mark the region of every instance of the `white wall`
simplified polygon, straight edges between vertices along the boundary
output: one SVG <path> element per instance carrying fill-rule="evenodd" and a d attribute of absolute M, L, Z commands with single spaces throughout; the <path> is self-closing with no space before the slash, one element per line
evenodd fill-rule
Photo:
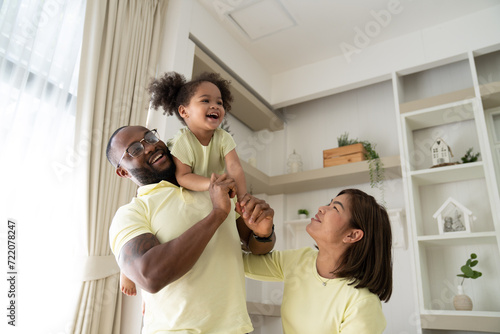
<path fill-rule="evenodd" d="M 500 19 L 500 5 L 464 17 L 381 43 L 362 48 L 348 60 L 344 56 L 340 56 L 298 68 L 273 76 L 271 104 L 276 107 L 281 107 L 336 93 L 364 85 L 388 79 L 391 72 L 398 71 L 462 54 L 470 50 L 476 50 L 500 43 Z M 356 45 L 354 40 L 351 45 Z"/>

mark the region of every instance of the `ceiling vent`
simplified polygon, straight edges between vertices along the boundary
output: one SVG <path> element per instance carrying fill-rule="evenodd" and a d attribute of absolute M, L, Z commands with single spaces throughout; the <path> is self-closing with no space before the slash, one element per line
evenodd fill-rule
<path fill-rule="evenodd" d="M 226 13 L 229 19 L 235 24 L 252 40 L 257 40 L 264 37 L 269 36 L 285 29 L 291 28 L 296 25 L 295 21 L 287 10 L 280 1 L 274 0 L 261 0 L 233 10 Z"/>

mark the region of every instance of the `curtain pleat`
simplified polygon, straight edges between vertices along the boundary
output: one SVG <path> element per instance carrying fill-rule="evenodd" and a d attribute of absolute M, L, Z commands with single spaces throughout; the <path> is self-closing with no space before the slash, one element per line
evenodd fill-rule
<path fill-rule="evenodd" d="M 111 221 L 118 207 L 130 201 L 136 190 L 136 186 L 128 180 L 123 180 L 116 176 L 112 167 L 107 161 L 105 152 L 108 139 L 115 130 L 124 125 L 145 125 L 149 98 L 146 88 L 150 79 L 154 76 L 160 47 L 159 42 L 162 32 L 162 20 L 165 16 L 167 0 L 142 0 L 87 0 L 87 9 L 82 50 L 77 109 L 77 128 L 76 143 L 90 139 L 90 149 L 87 158 L 81 167 L 86 169 L 86 177 L 79 183 L 78 190 L 85 205 L 82 215 L 86 238 L 87 255 L 93 257 L 107 257 L 112 254 L 110 249 L 108 232 Z M 122 297 L 119 291 L 119 272 L 106 277 L 82 282 L 79 306 L 75 313 L 74 333 L 120 333 L 121 307 Z M 108 271 L 102 275 L 110 275 Z"/>

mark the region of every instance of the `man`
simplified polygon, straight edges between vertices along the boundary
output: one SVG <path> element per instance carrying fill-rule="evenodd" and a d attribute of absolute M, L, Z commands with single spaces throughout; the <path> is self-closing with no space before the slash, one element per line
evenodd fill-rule
<path fill-rule="evenodd" d="M 143 333 L 247 333 L 253 330 L 246 308 L 244 278 L 240 242 L 254 254 L 264 254 L 272 250 L 275 240 L 273 229 L 274 211 L 263 201 L 246 194 L 236 207 L 241 216 L 235 223 L 235 204 L 231 199 L 235 193 L 235 181 L 225 176 L 212 175 L 209 192 L 192 192 L 178 186 L 175 177 L 175 166 L 167 146 L 157 136 L 155 132 L 140 126 L 129 126 L 118 129 L 109 140 L 107 151 L 108 160 L 116 167 L 116 173 L 121 177 L 129 178 L 139 186 L 137 197 L 117 211 L 110 228 L 110 244 L 121 269 L 128 277 L 142 288 L 145 309 Z"/>

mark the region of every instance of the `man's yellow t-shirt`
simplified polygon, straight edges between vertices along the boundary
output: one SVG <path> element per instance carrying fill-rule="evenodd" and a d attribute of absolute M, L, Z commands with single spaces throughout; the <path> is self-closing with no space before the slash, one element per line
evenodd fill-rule
<path fill-rule="evenodd" d="M 192 269 L 178 280 L 168 285 L 157 293 L 153 294 L 142 291 L 145 307 L 143 334 L 150 333 L 247 333 L 253 330 L 246 308 L 246 294 L 239 236 L 236 227 L 234 209 L 219 228 Z M 110 228 L 110 242 L 111 248 L 117 259 L 123 245 L 133 238 L 145 233 L 154 234 L 161 243 L 174 239 L 208 215 L 213 208 L 208 192 L 193 192 L 164 181 L 162 182 L 145 186 L 139 188 L 137 197 L 117 211 Z"/>

